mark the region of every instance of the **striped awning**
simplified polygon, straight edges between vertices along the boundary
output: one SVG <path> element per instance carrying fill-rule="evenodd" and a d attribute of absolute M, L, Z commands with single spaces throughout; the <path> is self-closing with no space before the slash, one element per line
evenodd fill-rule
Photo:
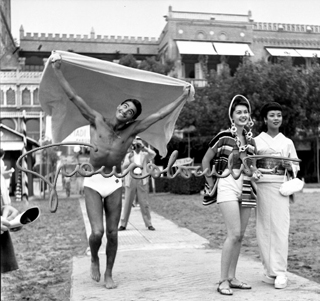
<path fill-rule="evenodd" d="M 248 44 L 240 43 L 231 43 L 209 42 L 187 41 L 176 41 L 178 49 L 180 54 L 187 54 L 210 55 L 219 55 L 240 56 L 244 56 L 248 55 L 250 56 L 254 56 L 254 54 L 251 50 Z"/>
<path fill-rule="evenodd" d="M 275 56 L 279 56 L 298 57 L 303 57 L 307 58 L 316 57 L 320 58 L 320 49 L 302 49 L 282 48 L 272 48 L 266 47 L 266 49 L 270 55 Z"/>
<path fill-rule="evenodd" d="M 251 50 L 248 44 L 240 43 L 228 43 L 214 42 L 213 45 L 217 53 L 217 54 L 221 55 L 238 56 L 254 56 L 254 54 Z"/>
<path fill-rule="evenodd" d="M 279 56 L 296 57 L 301 57 L 301 56 L 295 49 L 285 48 L 266 48 L 270 55 L 275 56 Z"/>
<path fill-rule="evenodd" d="M 211 42 L 207 42 L 187 41 L 176 41 L 178 49 L 180 54 L 188 54 L 207 55 L 217 55 L 216 51 L 214 50 L 213 45 Z"/>
<path fill-rule="evenodd" d="M 315 57 L 320 58 L 320 49 L 294 49 L 303 57 L 307 57 L 305 58 L 311 57 Z"/>

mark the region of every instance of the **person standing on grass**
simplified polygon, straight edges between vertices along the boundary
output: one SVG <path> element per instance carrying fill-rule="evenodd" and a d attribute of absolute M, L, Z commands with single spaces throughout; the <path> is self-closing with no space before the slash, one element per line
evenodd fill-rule
<path fill-rule="evenodd" d="M 119 231 L 123 231 L 126 230 L 127 224 L 130 216 L 132 205 L 136 197 L 137 197 L 140 207 L 141 212 L 145 225 L 149 230 L 154 231 L 155 229 L 151 222 L 151 216 L 149 202 L 149 177 L 142 179 L 136 179 L 132 177 L 129 172 L 125 178 L 125 199 L 124 206 L 121 217 L 121 221 Z M 123 165 L 123 169 L 125 169 L 132 163 L 142 166 L 142 168 L 136 167 L 133 172 L 137 175 L 144 176 L 148 173 L 147 169 L 147 165 L 157 154 L 150 148 L 145 146 L 142 141 L 140 137 L 137 137 L 133 143 L 133 150 L 126 155 Z"/>
<path fill-rule="evenodd" d="M 144 131 L 154 124 L 167 116 L 188 98 L 190 91 L 190 85 L 184 87 L 183 94 L 178 98 L 158 111 L 142 120 L 136 120 L 142 110 L 141 103 L 135 99 L 128 99 L 119 104 L 113 117 L 108 119 L 92 108 L 75 92 L 65 78 L 61 70 L 61 66 L 63 62 L 59 54 L 55 54 L 51 58 L 50 62 L 56 77 L 61 87 L 68 97 L 70 101 L 74 103 L 83 116 L 90 124 L 90 135 L 91 139 L 90 143 L 96 147 L 97 151 L 90 151 L 90 163 L 96 172 L 104 165 L 104 173 L 111 173 L 115 165 L 117 173 L 121 173 L 121 163 L 125 156 L 135 137 L 140 133 Z M 106 252 L 106 271 L 104 275 L 106 288 L 111 289 L 117 287 L 112 277 L 112 271 L 114 264 L 118 246 L 118 226 L 120 218 L 122 203 L 122 180 L 114 176 L 106 178 L 100 174 L 96 174 L 90 177 L 86 177 L 84 181 L 84 190 L 86 206 L 92 232 L 89 238 L 89 244 L 91 252 L 91 278 L 95 281 L 100 281 L 100 270 L 98 252 L 101 245 L 104 232 L 103 217 L 103 211 L 105 212 L 107 241 Z"/>
<path fill-rule="evenodd" d="M 297 158 L 297 154 L 292 140 L 284 136 L 279 130 L 282 124 L 283 118 L 281 105 L 275 101 L 262 106 L 261 115 L 264 123 L 263 130 L 258 136 L 254 138 L 256 145 L 258 155 L 269 155 L 276 157 L 257 160 L 257 167 L 262 169 L 262 177 L 256 176 L 257 186 L 257 203 L 256 226 L 256 233 L 260 254 L 264 269 L 263 282 L 273 284 L 275 288 L 280 289 L 287 287 L 288 279 L 286 275 L 287 268 L 288 248 L 290 219 L 289 200 L 289 196 L 284 196 L 280 194 L 279 189 L 285 178 L 288 173 L 292 176 L 296 176 L 299 169 L 299 164 L 281 160 L 276 158 L 277 156 Z"/>
<path fill-rule="evenodd" d="M 210 176 L 212 164 L 215 165 L 216 170 L 220 175 L 228 171 L 228 158 L 231 153 L 233 156 L 233 171 L 238 172 L 241 166 L 243 157 L 255 154 L 255 144 L 252 138 L 251 128 L 253 124 L 250 116 L 251 112 L 251 107 L 249 102 L 243 95 L 236 95 L 232 100 L 229 107 L 229 118 L 231 122 L 231 128 L 217 134 L 211 141 L 208 149 L 202 161 L 203 170 L 207 169 L 206 180 L 210 190 L 217 188 L 217 202 L 222 213 L 227 230 L 227 236 L 223 246 L 221 258 L 221 271 L 219 284 L 217 290 L 221 295 L 233 295 L 232 288 L 239 289 L 251 289 L 250 285 L 240 281 L 236 277 L 236 268 L 240 252 L 241 244 L 250 216 L 252 207 L 255 207 L 255 203 L 250 178 L 243 174 L 237 179 L 230 175 L 224 178 L 219 178 L 217 185 L 215 187 L 215 180 Z M 249 132 L 244 128 L 249 125 Z"/>

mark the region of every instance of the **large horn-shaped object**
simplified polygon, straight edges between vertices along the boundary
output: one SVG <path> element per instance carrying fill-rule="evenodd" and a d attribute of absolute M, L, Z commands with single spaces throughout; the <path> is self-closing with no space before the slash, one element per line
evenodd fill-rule
<path fill-rule="evenodd" d="M 24 226 L 28 224 L 32 223 L 37 220 L 40 215 L 40 209 L 37 207 L 31 207 L 22 213 L 17 216 L 12 220 L 10 222 L 10 231 L 17 231 L 21 229 Z"/>

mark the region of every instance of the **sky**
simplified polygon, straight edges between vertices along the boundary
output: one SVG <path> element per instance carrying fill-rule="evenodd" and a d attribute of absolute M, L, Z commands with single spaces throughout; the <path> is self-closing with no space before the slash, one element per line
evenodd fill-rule
<path fill-rule="evenodd" d="M 239 14 L 247 14 L 250 9 L 255 22 L 287 23 L 313 25 L 320 25 L 320 0 L 11 0 L 11 30 L 14 38 L 19 39 L 19 31 L 21 24 L 26 32 L 34 33 L 71 34 L 90 35 L 92 27 L 96 35 L 109 36 L 159 37 L 166 23 L 164 16 L 168 14 L 168 9 L 171 4 L 173 11 Z"/>

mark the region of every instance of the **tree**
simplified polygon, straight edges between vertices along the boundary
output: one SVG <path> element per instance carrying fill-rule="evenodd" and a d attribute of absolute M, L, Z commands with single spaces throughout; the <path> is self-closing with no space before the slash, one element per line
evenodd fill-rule
<path fill-rule="evenodd" d="M 138 63 L 135 58 L 132 54 L 127 54 L 129 55 L 122 56 L 119 61 L 119 64 L 122 65 L 133 68 L 138 68 Z"/>
<path fill-rule="evenodd" d="M 308 72 L 304 72 L 302 75 L 306 84 L 306 93 L 305 98 L 303 102 L 304 103 L 305 117 L 302 121 L 302 128 L 306 134 L 306 135 L 315 136 L 319 137 L 320 133 L 320 65 L 316 63 L 316 59 L 312 65 Z"/>
<path fill-rule="evenodd" d="M 207 76 L 207 86 L 203 88 L 196 88 L 195 101 L 185 105 L 177 121 L 177 128 L 181 129 L 193 125 L 195 126 L 197 131 L 192 134 L 193 146 L 199 145 L 200 141 L 208 141 L 216 134 L 220 131 L 229 127 L 230 123 L 228 115 L 228 108 L 231 100 L 237 93 L 246 96 L 250 101 L 252 109 L 252 116 L 255 122 L 254 130 L 254 134 L 260 133 L 263 122 L 260 116 L 260 112 L 263 105 L 268 102 L 275 101 L 279 102 L 284 108 L 283 113 L 284 117 L 282 131 L 289 137 L 293 138 L 299 129 L 310 129 L 312 126 L 312 134 L 319 130 L 320 98 L 319 94 L 320 70 L 319 65 L 314 64 L 313 68 L 307 73 L 301 72 L 301 68 L 293 66 L 291 60 L 287 58 L 283 59 L 277 63 L 273 64 L 262 61 L 258 62 L 252 62 L 245 57 L 232 78 L 227 70 L 223 70 L 221 74 L 211 71 Z M 205 58 L 201 59 L 205 63 Z"/>
<path fill-rule="evenodd" d="M 303 106 L 306 95 L 306 85 L 301 73 L 301 68 L 293 66 L 291 58 L 285 58 L 275 64 L 266 63 L 262 61 L 255 63 L 248 61 L 244 61 L 238 68 L 231 88 L 239 93 L 248 97 L 252 105 L 253 111 L 253 116 L 257 123 L 255 128 L 259 130 L 259 125 L 261 126 L 263 122 L 260 116 L 260 108 L 266 103 L 273 101 L 280 103 L 284 107 L 283 114 L 284 116 L 282 130 L 286 136 L 292 137 L 296 134 L 296 130 L 302 126 L 301 121 L 305 118 Z"/>
<path fill-rule="evenodd" d="M 264 82 L 262 93 L 269 94 L 268 99 L 275 101 L 281 104 L 283 108 L 283 131 L 286 136 L 293 137 L 296 133 L 297 129 L 301 128 L 304 117 L 304 100 L 306 97 L 306 84 L 298 67 L 293 67 L 290 59 L 288 59 L 278 64 L 270 64 L 268 72 Z"/>
<path fill-rule="evenodd" d="M 166 60 L 164 64 L 163 64 L 155 57 L 145 57 L 147 58 L 140 63 L 138 68 L 144 70 L 157 73 L 166 75 L 171 71 L 174 66 L 174 62 L 171 60 Z"/>
<path fill-rule="evenodd" d="M 228 72 L 222 72 L 222 74 L 218 74 L 213 69 L 207 77 L 207 86 L 203 88 L 196 88 L 195 101 L 185 105 L 180 115 L 177 123 L 177 127 L 180 128 L 193 124 L 196 128 L 198 132 L 194 135 L 203 136 L 211 136 L 211 137 L 223 129 L 227 129 L 229 125 L 228 110 L 228 106 L 232 97 L 234 96 L 230 88 L 233 79 Z"/>
<path fill-rule="evenodd" d="M 132 54 L 129 54 L 122 56 L 119 61 L 119 64 L 129 67 L 133 68 L 137 68 L 139 69 L 157 73 L 167 75 L 169 74 L 172 69 L 173 71 L 174 65 L 174 61 L 169 59 L 166 60 L 164 64 L 159 60 L 155 57 L 146 57 L 142 62 L 141 60 L 140 65 Z"/>

